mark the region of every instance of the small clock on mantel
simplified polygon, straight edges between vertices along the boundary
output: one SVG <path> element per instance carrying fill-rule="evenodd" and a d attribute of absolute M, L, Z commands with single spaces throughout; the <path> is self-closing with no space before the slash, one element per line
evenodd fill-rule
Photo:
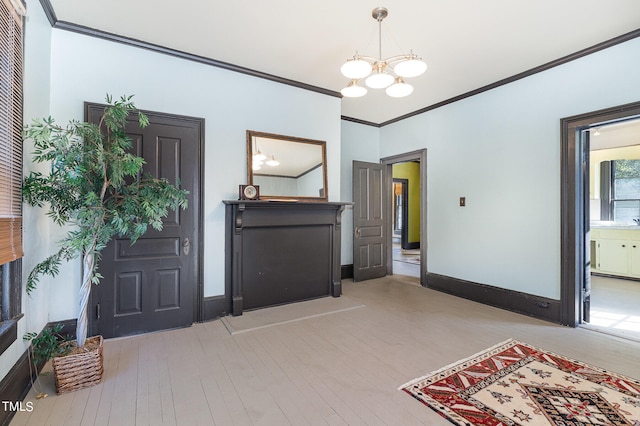
<path fill-rule="evenodd" d="M 239 185 L 239 198 L 242 200 L 259 200 L 259 185 Z"/>

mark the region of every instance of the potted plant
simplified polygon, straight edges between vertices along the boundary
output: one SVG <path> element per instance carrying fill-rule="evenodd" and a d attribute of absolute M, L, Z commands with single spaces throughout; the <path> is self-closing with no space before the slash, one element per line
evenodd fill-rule
<path fill-rule="evenodd" d="M 57 324 L 52 327 L 45 327 L 40 334 L 33 332 L 26 333 L 23 337 L 23 341 L 30 343 L 29 355 L 30 361 L 31 381 L 31 385 L 34 386 L 34 377 L 37 379 L 44 365 L 50 360 L 57 357 L 62 357 L 69 353 L 72 349 L 68 342 L 71 339 L 60 334 L 63 328 L 62 324 Z M 35 398 L 39 399 L 49 396 L 43 392 L 39 392 Z"/>
<path fill-rule="evenodd" d="M 45 364 L 52 358 L 66 355 L 72 349 L 64 343 L 66 339 L 60 334 L 62 328 L 62 324 L 56 324 L 54 327 L 45 327 L 40 334 L 33 332 L 28 332 L 23 336 L 23 340 L 31 344 L 31 354 L 34 366 L 39 372 Z"/>
<path fill-rule="evenodd" d="M 107 94 L 107 105 L 98 125 L 74 120 L 64 127 L 57 125 L 51 117 L 37 120 L 24 128 L 24 139 L 32 139 L 34 145 L 33 162 L 50 162 L 51 168 L 49 175 L 34 171 L 24 178 L 23 197 L 29 205 L 41 207 L 48 206 L 48 214 L 57 225 L 69 225 L 70 229 L 59 243 L 59 250 L 35 266 L 27 277 L 27 294 L 34 290 L 41 274 L 57 275 L 62 262 L 82 256 L 83 275 L 79 295 L 79 306 L 76 335 L 76 347 L 64 358 L 87 354 L 95 359 L 88 362 L 95 365 L 100 374 L 94 371 L 86 373 L 87 379 L 79 378 L 83 383 L 66 385 L 65 389 L 75 390 L 99 382 L 102 374 L 102 338 L 87 340 L 88 317 L 87 310 L 92 283 L 97 285 L 102 277 L 97 271 L 100 253 L 114 236 L 130 238 L 133 243 L 146 232 L 148 226 L 161 231 L 163 224 L 162 219 L 172 209 L 187 208 L 187 192 L 163 179 L 141 175 L 144 159 L 130 153 L 131 142 L 125 132 L 127 116 L 136 110 L 131 96 L 114 100 Z M 80 358 L 70 358 L 66 365 L 57 356 L 53 360 L 57 391 L 60 371 L 78 369 Z M 142 129 L 148 124 L 148 117 L 138 112 L 138 123 Z"/>

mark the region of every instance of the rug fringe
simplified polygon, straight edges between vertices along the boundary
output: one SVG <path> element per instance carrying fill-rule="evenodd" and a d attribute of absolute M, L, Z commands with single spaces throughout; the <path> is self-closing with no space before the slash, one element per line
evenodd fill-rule
<path fill-rule="evenodd" d="M 416 383 L 450 368 L 456 365 L 467 361 L 479 356 L 484 353 L 489 352 L 499 347 L 513 342 L 520 343 L 516 339 L 510 338 L 502 342 L 496 344 L 488 348 L 486 348 L 474 354 L 463 359 L 458 360 L 443 367 L 418 378 L 412 380 L 398 387 L 397 390 L 403 390 L 403 389 L 413 385 Z"/>

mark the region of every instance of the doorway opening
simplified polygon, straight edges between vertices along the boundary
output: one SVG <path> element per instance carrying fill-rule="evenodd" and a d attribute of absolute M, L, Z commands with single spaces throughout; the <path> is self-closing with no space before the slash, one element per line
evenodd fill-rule
<path fill-rule="evenodd" d="M 398 163 L 392 164 L 392 177 L 393 183 L 391 200 L 393 211 L 392 259 L 395 274 L 416 277 L 420 277 L 420 220 L 420 201 L 419 186 L 420 164 L 416 161 Z"/>
<path fill-rule="evenodd" d="M 408 235 L 408 212 L 407 208 L 408 200 L 408 195 L 409 179 L 394 178 L 393 177 L 393 184 L 392 194 L 393 200 L 393 235 L 394 245 L 398 240 L 401 248 L 406 249 L 407 247 Z"/>
<path fill-rule="evenodd" d="M 640 340 L 640 314 L 636 308 L 640 303 L 640 217 L 640 118 L 617 120 L 611 123 L 603 123 L 589 129 L 581 136 L 589 146 L 589 248 L 591 272 L 590 283 L 590 305 L 583 326 L 607 333 Z"/>
<path fill-rule="evenodd" d="M 385 207 L 387 220 L 386 227 L 389 231 L 386 235 L 387 257 L 387 275 L 395 274 L 419 277 L 421 286 L 426 286 L 427 259 L 426 240 L 426 202 L 427 198 L 426 189 L 426 149 L 381 159 L 385 173 Z"/>
<path fill-rule="evenodd" d="M 640 177 L 635 184 L 634 178 L 628 179 L 629 164 L 625 162 L 626 174 L 617 171 L 621 181 L 616 180 L 616 160 L 634 160 L 637 155 L 640 160 L 640 102 L 562 119 L 562 253 L 561 288 L 562 320 L 565 325 L 590 327 L 606 333 L 640 340 L 640 316 L 635 308 L 640 300 L 640 231 L 635 219 L 640 223 Z M 636 300 L 630 305 L 625 303 L 627 299 Z M 637 126 L 638 133 L 634 135 L 632 129 Z"/>

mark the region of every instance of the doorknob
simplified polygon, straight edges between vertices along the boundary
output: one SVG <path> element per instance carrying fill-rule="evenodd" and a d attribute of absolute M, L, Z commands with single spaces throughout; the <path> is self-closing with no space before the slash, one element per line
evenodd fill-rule
<path fill-rule="evenodd" d="M 183 248 L 184 255 L 188 255 L 190 250 L 190 242 L 188 238 L 185 238 L 182 244 Z"/>
<path fill-rule="evenodd" d="M 360 238 L 361 233 L 361 229 L 358 227 L 356 227 L 355 230 L 355 238 Z"/>

